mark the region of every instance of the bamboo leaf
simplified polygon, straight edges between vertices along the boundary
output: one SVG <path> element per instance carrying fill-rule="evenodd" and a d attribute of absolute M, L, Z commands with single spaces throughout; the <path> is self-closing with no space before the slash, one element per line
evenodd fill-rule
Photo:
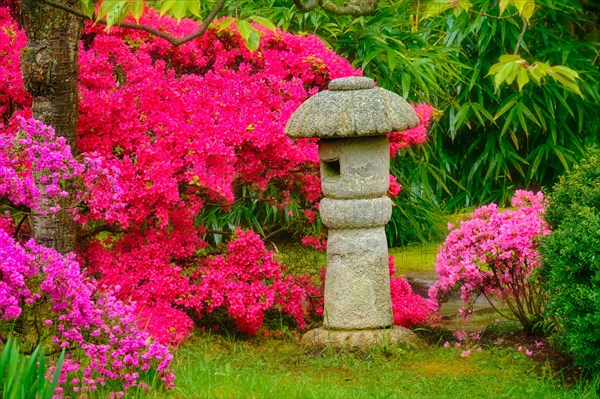
<path fill-rule="evenodd" d="M 540 124 L 538 120 L 535 116 L 530 110 L 524 103 L 519 103 L 519 107 L 522 113 L 531 121 L 537 125 L 540 126 Z"/>
<path fill-rule="evenodd" d="M 529 135 L 529 132 L 527 124 L 524 115 L 522 111 L 522 103 L 518 103 L 518 104 L 515 110 L 518 119 L 521 126 L 521 127 L 526 134 L 527 135 Z"/>
<path fill-rule="evenodd" d="M 461 9 L 467 11 L 471 8 L 472 8 L 473 4 L 471 1 L 467 0 L 458 0 L 458 4 Z"/>
<path fill-rule="evenodd" d="M 535 176 L 540 165 L 543 159 L 543 157 L 544 151 L 543 153 L 542 148 L 541 146 L 535 149 L 536 152 L 535 155 L 534 160 L 531 167 L 530 174 L 531 177 Z"/>
<path fill-rule="evenodd" d="M 517 100 L 516 96 L 512 96 L 512 97 L 508 99 L 504 105 L 500 108 L 494 116 L 493 119 L 496 120 L 506 112 L 513 107 Z"/>
<path fill-rule="evenodd" d="M 582 97 L 583 97 L 579 85 L 576 80 L 580 77 L 577 72 L 567 67 L 558 65 L 548 68 L 547 72 L 554 80 L 558 82 L 570 91 L 575 93 Z"/>
<path fill-rule="evenodd" d="M 529 79 L 528 70 L 525 68 L 520 67 L 518 71 L 517 78 L 517 82 L 519 90 L 520 92 L 524 86 L 529 82 Z"/>
<path fill-rule="evenodd" d="M 507 7 L 511 1 L 512 0 L 501 0 L 499 1 L 500 15 L 502 15 Z"/>
<path fill-rule="evenodd" d="M 514 62 L 512 62 L 508 64 L 507 65 L 508 72 L 505 79 L 506 84 L 509 85 L 516 79 L 519 69 L 521 69 L 519 65 Z"/>
<path fill-rule="evenodd" d="M 136 21 L 137 22 L 139 23 L 140 18 L 144 10 L 144 0 L 134 0 L 132 4 L 132 8 L 131 11 L 132 15 Z"/>
<path fill-rule="evenodd" d="M 451 0 L 435 0 L 430 2 L 426 5 L 425 10 L 423 14 L 423 19 L 431 18 L 440 14 L 444 12 L 453 7 Z"/>
<path fill-rule="evenodd" d="M 519 150 L 519 144 L 518 139 L 514 131 L 511 131 L 510 134 L 511 140 L 512 140 L 514 145 L 517 150 Z"/>
<path fill-rule="evenodd" d="M 512 128 L 513 121 L 515 113 L 516 111 L 517 113 L 517 107 L 515 106 L 513 107 L 512 107 L 506 118 L 505 122 L 502 128 L 500 134 L 502 138 L 508 130 L 508 129 Z"/>
<path fill-rule="evenodd" d="M 268 19 L 264 17 L 260 16 L 253 16 L 249 17 L 249 19 L 258 24 L 264 27 L 269 30 L 274 31 L 276 30 L 276 26 Z"/>
<path fill-rule="evenodd" d="M 528 72 L 538 85 L 542 84 L 541 83 L 541 80 L 546 76 L 548 68 L 549 68 L 549 64 L 542 62 L 538 62 L 540 61 L 534 63 L 528 67 Z"/>
<path fill-rule="evenodd" d="M 516 7 L 518 11 L 519 15 L 520 15 L 525 18 L 527 22 L 528 22 L 535 12 L 536 7 L 535 2 L 534 0 L 513 0 L 514 4 Z"/>

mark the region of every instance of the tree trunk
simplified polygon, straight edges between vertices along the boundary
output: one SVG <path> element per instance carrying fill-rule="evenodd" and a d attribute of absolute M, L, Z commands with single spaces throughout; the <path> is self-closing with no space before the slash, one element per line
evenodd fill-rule
<path fill-rule="evenodd" d="M 23 78 L 26 90 L 32 95 L 33 101 L 32 107 L 33 117 L 55 128 L 57 134 L 65 137 L 74 154 L 77 154 L 78 90 L 77 86 L 78 76 L 78 56 L 79 42 L 84 25 L 84 21 L 61 10 L 50 7 L 36 0 L 21 0 L 21 16 L 28 43 L 22 54 L 21 63 Z M 32 233 L 38 244 L 53 248 L 64 254 L 75 250 L 77 227 L 72 217 L 68 212 L 60 211 L 44 215 L 38 212 L 32 215 Z M 66 5 L 75 9 L 80 9 L 80 0 L 61 0 Z M 69 198 L 44 205 L 45 209 L 58 204 L 64 206 L 69 203 Z M 40 176 L 35 176 L 37 182 Z"/>

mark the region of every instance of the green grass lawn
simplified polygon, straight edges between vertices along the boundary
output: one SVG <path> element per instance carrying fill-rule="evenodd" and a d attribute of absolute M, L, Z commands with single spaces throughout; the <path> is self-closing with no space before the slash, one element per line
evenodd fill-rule
<path fill-rule="evenodd" d="M 426 243 L 424 244 L 416 244 L 404 247 L 394 248 L 389 248 L 389 255 L 394 256 L 395 266 L 399 274 L 415 271 L 419 271 L 434 270 L 435 262 L 435 257 L 438 251 L 440 243 Z M 275 258 L 280 262 L 289 266 L 290 273 L 297 274 L 314 274 L 319 275 L 320 269 L 326 266 L 326 254 L 310 248 L 297 244 L 285 248 L 280 251 L 278 247 L 275 250 Z"/>
<path fill-rule="evenodd" d="M 440 345 L 443 338 L 436 344 L 423 343 L 412 347 L 375 347 L 365 353 L 358 354 L 325 352 L 316 356 L 307 354 L 299 341 L 300 335 L 283 327 L 284 331 L 267 336 L 243 337 L 212 332 L 197 332 L 174 352 L 175 358 L 172 365 L 177 376 L 175 390 L 167 391 L 154 390 L 151 394 L 130 392 L 126 397 L 175 398 L 267 398 L 271 399 L 306 398 L 408 398 L 412 399 L 513 398 L 533 399 L 570 398 L 576 399 L 597 398 L 596 390 L 581 384 L 569 386 L 562 383 L 561 375 L 551 372 L 549 367 L 520 353 L 514 348 L 483 346 L 481 351 L 473 350 L 470 356 L 463 358 L 461 354 L 464 348 L 446 348 Z M 399 273 L 432 270 L 439 243 L 391 249 Z M 290 265 L 290 271 L 296 274 L 317 273 L 326 263 L 325 254 L 299 246 L 276 252 L 276 257 L 280 262 Z M 498 316 L 491 314 L 475 315 L 470 327 L 480 329 L 493 325 Z M 452 320 L 455 325 L 443 324 L 452 329 L 469 329 L 459 320 Z"/>
<path fill-rule="evenodd" d="M 461 349 L 425 346 L 419 347 L 374 348 L 367 353 L 355 354 L 325 353 L 319 356 L 308 356 L 293 335 L 287 334 L 283 338 L 263 337 L 247 340 L 206 333 L 201 333 L 191 338 L 175 352 L 174 368 L 177 376 L 175 390 L 159 393 L 152 397 L 179 398 L 421 398 L 529 398 L 596 398 L 595 394 L 591 389 L 561 386 L 560 378 L 544 376 L 543 368 L 515 350 L 489 347 L 466 358 L 461 357 Z"/>
<path fill-rule="evenodd" d="M 403 274 L 409 272 L 434 270 L 435 264 L 435 258 L 439 248 L 440 243 L 426 243 L 422 244 L 418 244 L 397 248 L 389 248 L 389 254 L 394 257 L 394 262 L 396 269 L 399 274 Z"/>

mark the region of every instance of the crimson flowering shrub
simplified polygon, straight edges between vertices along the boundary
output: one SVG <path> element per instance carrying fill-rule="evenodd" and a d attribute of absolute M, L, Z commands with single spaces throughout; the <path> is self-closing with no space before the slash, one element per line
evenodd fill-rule
<path fill-rule="evenodd" d="M 437 301 L 430 298 L 426 299 L 414 293 L 410 285 L 407 280 L 403 278 L 395 277 L 396 271 L 394 264 L 394 258 L 390 255 L 389 260 L 390 283 L 392 307 L 394 318 L 394 324 L 408 328 L 421 324 L 428 324 L 437 321 L 436 313 L 439 309 Z"/>
<path fill-rule="evenodd" d="M 148 319 L 148 329 L 159 328 L 162 323 L 152 319 L 160 308 L 161 317 L 179 321 L 156 333 L 163 341 L 176 342 L 188 334 L 191 327 L 190 309 L 199 317 L 223 307 L 235 321 L 241 332 L 252 333 L 260 327 L 265 310 L 275 306 L 292 315 L 301 327 L 305 289 L 290 278 L 283 278 L 282 266 L 270 259 L 254 266 L 251 262 L 263 261 L 264 246 L 240 232 L 227 247 L 224 258 L 198 259 L 196 254 L 208 245 L 204 239 L 206 228 L 197 219 L 206 211 L 218 206 L 226 210 L 235 207 L 241 192 L 270 192 L 269 204 L 283 208 L 293 195 L 310 208 L 320 196 L 320 181 L 314 178 L 318 163 L 315 140 L 291 141 L 282 130 L 290 114 L 310 95 L 326 87 L 330 79 L 359 73 L 343 59 L 328 51 L 316 37 L 299 37 L 280 32 L 263 31 L 260 49 L 251 54 L 236 30 L 214 28 L 198 39 L 177 48 L 144 33 L 114 29 L 110 35 L 91 28 L 85 33 L 94 39 L 81 53 L 80 88 L 82 95 L 79 144 L 83 150 L 96 150 L 120 169 L 127 206 L 120 212 L 118 224 L 125 232 L 117 239 L 113 236 L 89 243 L 84 254 L 89 272 L 101 276 L 100 284 L 109 287 L 119 283 L 121 295 L 135 299 Z M 142 19 L 143 23 L 183 35 L 197 29 L 197 23 L 187 20 L 177 22 L 150 12 Z M 236 256 L 229 254 L 229 247 L 242 245 L 247 249 Z M 244 252 L 257 254 L 245 260 L 240 257 Z M 233 284 L 247 279 L 247 284 Z"/>
<path fill-rule="evenodd" d="M 229 228 L 234 238 L 227 246 L 224 255 L 203 259 L 207 246 L 203 215 L 217 208 L 227 211 L 246 203 L 241 193 L 256 193 L 256 199 L 282 210 L 294 199 L 307 212 L 306 221 L 315 210 L 321 194 L 316 143 L 310 139 L 291 141 L 282 130 L 291 113 L 309 96 L 327 87 L 330 79 L 361 74 L 344 59 L 333 54 L 316 36 L 296 36 L 277 30 L 262 30 L 261 47 L 250 53 L 234 25 L 222 29 L 217 22 L 201 37 L 176 48 L 146 33 L 113 28 L 109 35 L 99 27 L 87 27 L 80 48 L 80 109 L 78 145 L 82 151 L 92 154 L 97 170 L 112 171 L 106 174 L 80 173 L 88 194 L 79 205 L 78 219 L 83 226 L 111 225 L 111 232 L 96 236 L 82 246 L 80 256 L 88 274 L 98 278 L 97 289 L 114 291 L 118 298 L 135 301 L 139 322 L 163 342 L 180 343 L 193 327 L 191 313 L 201 317 L 217 309 L 226 309 L 242 332 L 256 332 L 266 309 L 276 306 L 291 315 L 303 327 L 302 312 L 307 310 L 307 294 L 316 289 L 306 279 L 284 276 L 285 270 L 271 258 L 255 235 Z M 22 89 L 18 64 L 20 50 L 25 44 L 24 36 L 5 9 L 0 8 L 0 49 L 9 55 L 0 65 L 0 73 L 9 78 L 0 84 L 0 104 L 12 104 L 1 109 L 0 133 L 16 134 L 18 115 L 29 117 L 30 98 Z M 185 19 L 179 22 L 148 10 L 140 22 L 182 36 L 197 29 L 198 23 Z M 424 141 L 426 123 L 419 127 L 390 135 L 393 151 Z M 429 120 L 430 110 L 416 106 L 422 121 Z M 395 184 L 390 191 L 397 193 L 401 187 Z"/>
<path fill-rule="evenodd" d="M 209 313 L 223 306 L 242 332 L 253 334 L 261 327 L 265 311 L 276 305 L 294 317 L 300 329 L 307 325 L 304 319 L 306 313 L 313 311 L 322 313 L 322 309 L 307 308 L 312 305 L 306 301 L 306 294 L 318 295 L 319 288 L 313 286 L 304 278 L 297 280 L 289 275 L 284 275 L 281 265 L 273 259 L 272 251 L 265 252 L 265 246 L 256 233 L 237 229 L 235 238 L 228 243 L 224 254 L 203 259 L 200 268 L 195 271 L 195 279 L 199 282 L 195 296 L 196 308 L 200 313 Z"/>
<path fill-rule="evenodd" d="M 544 210 L 544 201 L 543 194 L 517 190 L 512 200 L 512 205 L 515 209 L 500 211 L 496 205 L 492 204 L 478 208 L 456 229 L 451 232 L 441 247 L 436 259 L 436 270 L 440 278 L 430 290 L 430 297 L 436 299 L 439 295 L 460 286 L 462 300 L 470 304 L 480 296 L 484 296 L 498 313 L 508 318 L 516 319 L 522 324 L 526 331 L 531 332 L 544 307 L 545 299 L 540 286 L 531 276 L 540 265 L 538 250 L 538 238 L 551 232 L 542 217 Z M 496 306 L 492 298 L 498 299 L 507 305 L 513 316 L 508 315 Z M 471 313 L 471 309 L 465 306 L 460 312 L 467 318 Z"/>

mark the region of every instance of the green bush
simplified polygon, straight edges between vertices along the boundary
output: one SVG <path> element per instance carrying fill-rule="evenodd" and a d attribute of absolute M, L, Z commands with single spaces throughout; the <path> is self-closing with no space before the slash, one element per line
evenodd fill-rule
<path fill-rule="evenodd" d="M 564 332 L 562 336 L 566 347 L 574 355 L 576 364 L 593 371 L 600 371 L 600 174 L 600 151 L 593 151 L 589 157 L 584 159 L 569 173 L 560 179 L 551 196 L 546 213 L 546 219 L 554 231 L 544 239 L 540 249 L 543 259 L 543 273 L 547 279 L 546 287 L 550 294 L 550 300 L 547 311 L 550 317 L 556 319 Z"/>

